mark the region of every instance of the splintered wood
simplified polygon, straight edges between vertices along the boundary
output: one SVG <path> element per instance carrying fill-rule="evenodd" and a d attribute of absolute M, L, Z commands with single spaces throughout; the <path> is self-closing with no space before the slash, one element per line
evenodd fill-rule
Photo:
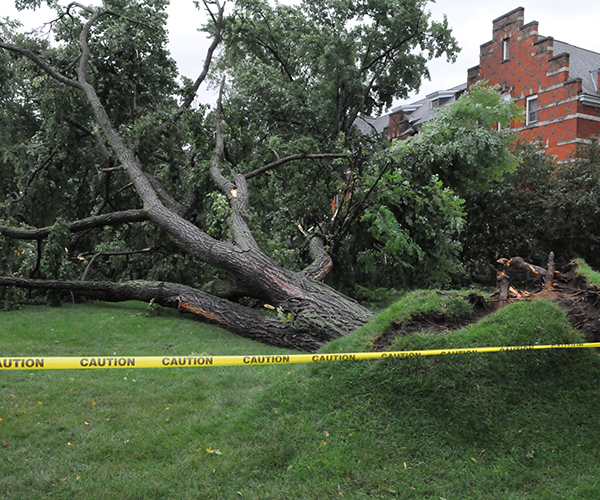
<path fill-rule="evenodd" d="M 508 269 L 522 271 L 542 277 L 544 277 L 544 282 L 543 289 L 545 290 L 554 287 L 553 281 L 555 274 L 554 254 L 552 251 L 549 256 L 547 269 L 528 263 L 522 257 L 514 257 L 510 259 L 502 258 L 496 261 Z M 499 296 L 499 301 L 506 301 L 509 299 L 523 299 L 531 296 L 530 292 L 520 291 L 511 286 L 509 277 L 503 270 L 497 273 L 498 292 L 496 292 Z"/>

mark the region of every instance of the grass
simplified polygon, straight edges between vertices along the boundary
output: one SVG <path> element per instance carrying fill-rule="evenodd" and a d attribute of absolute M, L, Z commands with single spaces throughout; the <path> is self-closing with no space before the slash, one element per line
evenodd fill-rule
<path fill-rule="evenodd" d="M 576 261 L 578 265 L 578 272 L 586 276 L 589 284 L 600 288 L 600 273 L 592 269 L 586 262 L 581 259 L 577 259 Z"/>
<path fill-rule="evenodd" d="M 213 431 L 228 426 L 228 419 L 251 401 L 273 380 L 287 375 L 285 368 L 269 366 L 238 370 L 231 368 L 198 368 L 88 371 L 79 370 L 1 372 L 0 384 L 0 441 L 8 443 L 0 451 L 0 497 L 5 498 L 160 498 L 200 498 L 205 486 L 197 471 L 207 466 L 206 448 L 219 448 Z M 147 319 L 143 304 L 121 305 L 80 305 L 58 309 L 29 307 L 21 311 L 0 314 L 2 356 L 44 355 L 48 356 L 133 354 L 137 355 L 242 354 L 250 352 L 274 353 L 282 350 L 260 346 L 219 329 L 171 313 Z"/>
<path fill-rule="evenodd" d="M 600 498 L 600 438 L 594 429 L 600 409 L 600 362 L 596 353 L 589 350 L 554 351 L 512 352 L 309 365 L 79 371 L 1 372 L 0 385 L 0 440 L 8 443 L 0 449 L 0 497 L 14 499 L 58 498 L 183 499 L 193 498 L 246 499 L 375 499 L 509 499 Z M 35 308 L 0 314 L 1 355 L 170 354 L 264 354 L 285 352 L 256 344 L 175 314 L 146 318 L 144 305 L 78 305 L 59 309 Z M 515 303 L 471 327 L 443 334 L 414 333 L 396 339 L 390 349 L 399 350 L 478 346 L 563 343 L 581 340 L 569 327 L 564 314 L 547 301 Z M 361 351 L 391 324 L 404 321 L 416 311 L 441 310 L 458 317 L 465 313 L 463 294 L 412 293 L 406 295 L 362 329 L 325 347 L 327 352 Z"/>

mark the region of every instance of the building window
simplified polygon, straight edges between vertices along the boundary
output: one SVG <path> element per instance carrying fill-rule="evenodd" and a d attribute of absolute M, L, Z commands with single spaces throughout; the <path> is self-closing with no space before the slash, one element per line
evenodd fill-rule
<path fill-rule="evenodd" d="M 505 38 L 502 43 L 503 53 L 503 60 L 505 61 L 510 59 L 510 38 Z"/>
<path fill-rule="evenodd" d="M 502 97 L 504 101 L 511 101 L 512 99 L 511 93 L 508 91 L 502 93 Z M 499 131 L 503 130 L 502 124 L 499 122 L 497 127 Z"/>
<path fill-rule="evenodd" d="M 532 96 L 527 98 L 526 109 L 526 125 L 530 125 L 538 121 L 538 100 L 537 96 Z"/>

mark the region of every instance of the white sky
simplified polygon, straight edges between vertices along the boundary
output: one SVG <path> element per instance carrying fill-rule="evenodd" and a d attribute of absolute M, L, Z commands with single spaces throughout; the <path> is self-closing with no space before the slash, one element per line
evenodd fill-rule
<path fill-rule="evenodd" d="M 479 46 L 492 38 L 492 20 L 518 7 L 525 7 L 525 23 L 538 20 L 540 35 L 551 36 L 558 40 L 595 51 L 600 53 L 600 38 L 597 31 L 600 17 L 600 0 L 580 0 L 571 4 L 562 0 L 516 0 L 513 4 L 498 0 L 438 0 L 428 6 L 435 19 L 441 19 L 445 13 L 462 50 L 455 64 L 450 64 L 443 60 L 430 61 L 431 81 L 424 80 L 419 94 L 412 94 L 408 101 L 413 101 L 435 91 L 450 88 L 466 81 L 468 68 L 475 66 L 479 63 Z M 201 70 L 207 48 L 209 44 L 204 34 L 196 31 L 205 20 L 205 15 L 194 7 L 192 0 L 172 0 L 168 10 L 169 16 L 170 50 L 182 74 L 194 80 Z M 49 19 L 47 14 L 27 12 L 19 14 L 14 8 L 14 0 L 0 0 L 0 17 L 8 16 L 20 19 L 28 26 L 36 26 Z M 202 102 L 213 102 L 214 92 L 203 91 L 198 98 Z M 82 0 L 85 5 L 91 0 Z"/>
<path fill-rule="evenodd" d="M 492 21 L 497 18 L 519 7 L 525 8 L 525 24 L 534 21 L 539 21 L 539 35 L 553 37 L 557 40 L 600 53 L 600 38 L 597 31 L 600 17 L 600 2 L 596 0 L 580 0 L 573 3 L 563 0 L 517 0 L 513 3 L 497 0 L 438 0 L 429 6 L 434 19 L 441 19 L 444 13 L 447 14 L 449 24 L 453 29 L 454 35 L 462 49 L 455 64 L 448 64 L 445 59 L 431 61 L 429 65 L 431 81 L 424 80 L 419 94 L 413 94 L 407 102 L 416 100 L 438 90 L 444 90 L 466 82 L 468 69 L 479 64 L 479 47 L 492 39 Z"/>

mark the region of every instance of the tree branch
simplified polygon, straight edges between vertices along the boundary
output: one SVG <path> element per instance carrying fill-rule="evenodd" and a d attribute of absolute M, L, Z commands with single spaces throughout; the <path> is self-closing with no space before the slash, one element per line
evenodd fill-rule
<path fill-rule="evenodd" d="M 58 72 L 38 56 L 29 50 L 22 47 L 6 43 L 0 39 L 0 47 L 5 49 L 22 55 L 28 58 L 55 80 L 65 85 L 81 90 L 82 88 L 80 84 L 76 81 L 64 76 Z"/>
<path fill-rule="evenodd" d="M 158 197 L 137 161 L 134 152 L 125 146 L 121 138 L 115 130 L 110 119 L 95 90 L 89 83 L 87 79 L 87 68 L 91 56 L 87 41 L 91 27 L 104 15 L 113 15 L 112 11 L 95 12 L 81 30 L 78 42 L 82 53 L 78 69 L 78 77 L 79 83 L 86 96 L 94 114 L 97 122 L 103 130 L 109 143 L 126 170 L 129 177 L 143 201 L 147 211 L 157 210 L 161 211 L 164 207 Z"/>
<path fill-rule="evenodd" d="M 290 82 L 294 82 L 294 77 L 288 68 L 288 66 L 284 60 L 280 56 L 278 50 L 275 48 L 270 46 L 268 43 L 264 42 L 259 38 L 255 37 L 256 42 L 262 47 L 272 54 L 279 64 L 282 70 L 285 74 Z M 275 40 L 271 34 L 271 39 L 275 46 L 277 45 Z M 268 24 L 266 20 L 264 21 Z"/>
<path fill-rule="evenodd" d="M 17 197 L 14 200 L 10 200 L 14 203 L 21 201 L 26 195 L 28 189 L 31 183 L 34 179 L 37 174 L 47 166 L 49 165 L 56 154 L 56 151 L 52 151 L 47 159 L 42 164 L 37 166 L 29 175 L 25 185 Z"/>
<path fill-rule="evenodd" d="M 115 302 L 134 300 L 148 302 L 153 301 L 158 304 L 167 307 L 177 308 L 182 312 L 190 313 L 204 321 L 216 324 L 237 334 L 267 344 L 286 348 L 314 352 L 324 343 L 305 330 L 297 328 L 292 321 L 283 321 L 275 315 L 260 312 L 254 309 L 224 300 L 190 287 L 174 283 L 142 281 L 122 283 L 78 281 L 31 280 L 9 277 L 0 277 L 0 286 L 11 286 L 23 288 L 70 292 L 84 297 Z"/>
<path fill-rule="evenodd" d="M 78 2 L 71 2 L 66 9 L 66 13 L 70 15 L 70 11 L 71 7 L 77 7 L 93 16 L 98 14 L 98 18 L 106 15 L 110 15 L 118 17 L 126 20 L 137 25 L 144 26 L 152 29 L 153 27 L 147 23 L 125 16 L 118 12 L 108 9 L 97 11 Z"/>
<path fill-rule="evenodd" d="M 222 118 L 223 114 L 222 99 L 225 82 L 225 77 L 223 77 L 220 86 L 215 115 L 216 125 L 215 127 L 216 141 L 215 149 L 211 159 L 210 173 L 213 180 L 220 190 L 230 198 L 231 198 L 233 189 L 235 189 L 235 186 L 231 180 L 226 178 L 222 173 L 220 167 L 222 160 L 224 148 L 224 139 L 222 131 Z"/>
<path fill-rule="evenodd" d="M 128 210 L 130 211 L 117 212 L 84 219 L 74 222 L 69 225 L 69 230 L 74 233 L 109 225 L 114 225 L 123 223 L 140 222 L 148 220 L 148 215 L 146 211 L 142 210 Z M 15 228 L 3 225 L 0 225 L 0 234 L 6 237 L 23 240 L 40 240 L 48 237 L 53 227 L 49 227 L 34 229 L 23 229 Z"/>
<path fill-rule="evenodd" d="M 413 32 L 408 35 L 402 39 L 397 41 L 367 64 L 365 59 L 363 60 L 363 64 L 361 68 L 360 73 L 367 71 L 369 71 L 371 67 L 391 54 L 396 51 L 406 43 L 407 43 L 420 33 L 419 32 L 424 13 L 422 10 L 420 15 L 416 22 Z"/>
<path fill-rule="evenodd" d="M 179 119 L 186 109 L 190 107 L 195 97 L 200 86 L 206 78 L 208 74 L 214 52 L 222 39 L 223 18 L 225 2 L 221 5 L 216 0 L 217 10 L 216 18 L 210 9 L 206 0 L 202 0 L 206 9 L 212 18 L 215 29 L 213 40 L 207 51 L 207 53 L 202 71 L 192 87 L 190 94 L 179 107 L 178 111 L 173 114 L 162 123 L 154 132 L 155 136 L 161 136 L 168 126 L 174 123 Z"/>
<path fill-rule="evenodd" d="M 189 206 L 180 203 L 171 195 L 160 181 L 153 176 L 148 173 L 145 174 L 149 180 L 153 188 L 161 198 L 166 205 L 172 210 L 180 216 L 184 217 L 189 210 Z"/>
<path fill-rule="evenodd" d="M 332 259 L 325 249 L 323 239 L 320 235 L 316 235 L 309 241 L 309 254 L 313 261 L 310 266 L 309 266 L 301 272 L 309 277 L 318 281 L 322 281 L 330 271 L 332 269 L 333 265 Z"/>
<path fill-rule="evenodd" d="M 233 211 L 227 221 L 229 229 L 236 244 L 242 249 L 257 252 L 261 251 L 252 233 L 249 228 L 245 214 L 250 208 L 248 191 L 246 179 L 243 175 L 239 174 L 234 177 L 235 187 L 231 192 L 232 197 L 230 201 Z"/>
<path fill-rule="evenodd" d="M 95 253 L 88 263 L 81 278 L 81 281 L 85 281 L 89 271 L 94 262 L 100 257 L 107 256 L 125 256 L 132 255 L 149 252 L 152 248 L 146 248 L 139 250 L 124 251 L 118 252 L 101 252 Z"/>
<path fill-rule="evenodd" d="M 82 4 L 78 2 L 72 2 L 67 5 L 66 10 L 65 9 L 66 14 L 70 15 L 70 11 L 72 7 L 77 7 L 81 9 L 90 14 L 94 14 L 95 12 L 94 10 L 89 7 L 85 6 Z"/>
<path fill-rule="evenodd" d="M 100 153 L 104 158 L 109 159 L 111 155 L 104 143 L 100 134 L 94 133 L 94 132 L 78 122 L 70 118 L 66 118 L 66 122 L 70 124 L 82 132 L 89 136 L 93 138 L 97 148 Z"/>
<path fill-rule="evenodd" d="M 335 252 L 343 239 L 348 232 L 351 225 L 363 211 L 367 200 L 373 193 L 392 162 L 388 161 L 364 196 L 359 201 L 359 202 L 349 208 L 343 222 L 334 239 L 334 242 L 332 246 L 332 252 Z"/>
<path fill-rule="evenodd" d="M 132 149 L 126 147 L 122 139 L 114 128 L 110 119 L 95 90 L 87 81 L 86 69 L 90 58 L 90 53 L 87 40 L 91 28 L 103 13 L 93 15 L 82 29 L 78 42 L 82 52 L 78 72 L 78 79 L 95 116 L 98 125 L 102 128 L 107 139 L 123 166 L 137 193 L 142 200 L 149 220 L 169 233 L 178 243 L 182 245 L 205 261 L 223 269 L 243 274 L 247 270 L 243 261 L 231 257 L 244 248 L 237 248 L 230 243 L 217 240 L 213 238 L 193 224 L 167 208 L 162 202 L 146 176 Z M 214 158 L 219 159 L 223 148 L 223 138 L 219 131 Z M 218 172 L 218 162 L 213 161 L 214 170 Z"/>
<path fill-rule="evenodd" d="M 216 116 L 216 142 L 215 151 L 212 157 L 210 171 L 213 180 L 228 199 L 233 213 L 228 217 L 227 222 L 230 231 L 235 243 L 242 249 L 251 251 L 260 252 L 258 245 L 248 227 L 244 212 L 249 209 L 249 199 L 246 179 L 243 175 L 239 174 L 235 176 L 234 181 L 225 177 L 221 171 L 220 166 L 224 149 L 224 139 L 222 129 L 222 97 L 225 81 L 223 77 L 221 84 L 217 103 Z"/>
<path fill-rule="evenodd" d="M 254 171 L 244 174 L 244 177 L 248 180 L 258 176 L 268 171 L 276 168 L 292 161 L 303 159 L 322 159 L 351 158 L 351 155 L 344 153 L 300 153 L 279 159 L 276 161 L 254 170 Z"/>

